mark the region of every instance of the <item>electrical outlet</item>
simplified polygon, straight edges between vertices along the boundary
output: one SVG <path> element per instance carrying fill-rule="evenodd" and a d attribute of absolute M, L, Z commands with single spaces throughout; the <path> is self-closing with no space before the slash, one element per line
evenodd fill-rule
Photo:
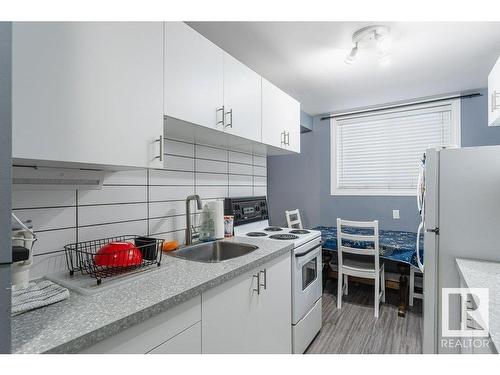
<path fill-rule="evenodd" d="M 400 219 L 400 217 L 399 210 L 395 210 L 391 211 L 393 212 L 393 219 Z"/>

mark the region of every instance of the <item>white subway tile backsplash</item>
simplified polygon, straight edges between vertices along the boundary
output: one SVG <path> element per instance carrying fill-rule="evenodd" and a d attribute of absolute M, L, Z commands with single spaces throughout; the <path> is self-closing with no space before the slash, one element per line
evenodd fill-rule
<path fill-rule="evenodd" d="M 147 185 L 147 170 L 143 169 L 139 169 L 137 170 L 132 170 L 113 172 L 106 172 L 104 180 L 104 185 L 140 185 L 144 186 Z"/>
<path fill-rule="evenodd" d="M 223 173 L 227 173 L 228 171 L 228 164 L 229 163 L 220 161 L 204 160 L 196 159 L 196 171 L 199 172 L 206 172 Z"/>
<path fill-rule="evenodd" d="M 253 167 L 252 165 L 229 163 L 229 173 L 236 174 L 241 174 L 252 175 L 253 171 Z"/>
<path fill-rule="evenodd" d="M 99 190 L 51 190 L 30 191 L 14 190 L 12 201 L 13 207 L 20 218 L 24 220 L 31 219 L 39 235 L 34 250 L 34 266 L 32 270 L 32 278 L 41 277 L 49 273 L 66 271 L 64 245 L 76 242 L 125 235 L 152 235 L 169 240 L 175 239 L 184 244 L 185 214 L 185 200 L 187 196 L 196 193 L 202 198 L 204 204 L 210 199 L 254 195 L 267 195 L 267 182 L 266 157 L 167 139 L 165 143 L 165 169 L 139 169 L 115 172 L 106 172 L 103 189 Z M 192 223 L 196 226 L 200 225 L 203 215 L 192 205 Z"/>
<path fill-rule="evenodd" d="M 120 236 L 125 235 L 147 235 L 147 220 L 139 220 L 139 221 L 111 224 L 91 226 L 92 227 L 82 227 L 78 228 L 78 241 L 87 241 L 96 239 Z"/>
<path fill-rule="evenodd" d="M 183 157 L 167 155 L 164 159 L 164 165 L 165 169 L 173 170 L 188 171 L 194 171 L 194 159 L 190 157 Z"/>
<path fill-rule="evenodd" d="M 229 184 L 230 186 L 235 185 L 243 185 L 252 186 L 253 182 L 253 176 L 249 175 L 229 175 Z"/>
<path fill-rule="evenodd" d="M 136 203 L 138 204 L 133 204 L 89 206 L 80 207 L 78 211 L 78 225 L 83 226 L 95 224 L 110 223 L 124 221 L 143 219 L 147 219 L 147 203 Z"/>
<path fill-rule="evenodd" d="M 253 187 L 251 186 L 229 186 L 229 197 L 233 197 L 252 196 L 253 194 Z"/>
<path fill-rule="evenodd" d="M 147 202 L 147 187 L 143 186 L 103 186 L 102 190 L 78 190 L 78 205 L 117 204 L 115 203 Z"/>
<path fill-rule="evenodd" d="M 211 147 L 199 145 L 196 145 L 196 155 L 195 153 L 196 158 L 216 160 L 223 161 L 227 161 L 228 159 L 228 152 L 227 150 Z"/>
<path fill-rule="evenodd" d="M 267 187 L 265 186 L 255 186 L 254 189 L 254 196 L 267 196 Z"/>
<path fill-rule="evenodd" d="M 185 186 L 181 188 L 174 186 L 149 186 L 149 201 L 159 201 L 174 200 L 185 199 L 188 195 L 194 194 L 194 190 L 195 190 L 194 186 Z"/>
<path fill-rule="evenodd" d="M 32 220 L 32 224 L 35 231 L 39 231 L 56 230 L 56 229 L 76 227 L 76 207 L 66 207 L 62 208 L 45 208 L 21 210 L 14 210 L 15 215 L 23 221 Z"/>
<path fill-rule="evenodd" d="M 164 142 L 164 153 L 170 155 L 185 156 L 193 158 L 194 156 L 194 145 L 190 143 L 185 143 L 187 142 L 165 139 Z"/>
<path fill-rule="evenodd" d="M 149 185 L 194 185 L 194 172 L 175 171 L 152 169 L 149 173 Z"/>
<path fill-rule="evenodd" d="M 267 167 L 267 157 L 263 156 L 254 155 L 253 158 L 253 164 L 257 166 L 266 167 Z"/>
<path fill-rule="evenodd" d="M 182 201 L 166 202 L 155 202 L 149 203 L 149 218 L 157 218 L 161 217 L 177 215 L 181 215 L 185 214 L 185 202 L 183 199 Z"/>
<path fill-rule="evenodd" d="M 196 186 L 213 185 L 220 185 L 227 186 L 228 182 L 228 175 L 226 174 L 201 173 L 200 173 L 196 173 Z"/>
<path fill-rule="evenodd" d="M 253 163 L 253 158 L 251 154 L 242 153 L 233 151 L 229 151 L 229 162 L 238 163 L 250 164 L 251 166 Z"/>
<path fill-rule="evenodd" d="M 253 170 L 253 174 L 254 176 L 258 176 L 267 177 L 267 169 L 266 167 L 262 167 L 254 165 Z"/>
<path fill-rule="evenodd" d="M 12 190 L 12 208 L 25 208 L 48 207 L 76 206 L 76 190 Z"/>
<path fill-rule="evenodd" d="M 196 192 L 200 197 L 202 199 L 223 198 L 228 196 L 228 186 L 197 186 L 196 188 Z"/>
<path fill-rule="evenodd" d="M 156 233 L 171 232 L 169 231 L 180 230 L 185 229 L 186 224 L 185 215 L 181 215 L 179 216 L 175 216 L 157 219 L 150 219 L 150 233 L 154 234 Z"/>
<path fill-rule="evenodd" d="M 267 177 L 255 176 L 253 178 L 253 183 L 255 187 L 260 186 L 267 186 Z"/>
<path fill-rule="evenodd" d="M 64 229 L 62 230 L 57 230 L 42 232 L 37 233 L 37 240 L 34 245 L 33 250 L 33 254 L 36 255 L 52 252 L 63 251 L 65 245 L 77 242 L 76 241 L 76 229 Z"/>

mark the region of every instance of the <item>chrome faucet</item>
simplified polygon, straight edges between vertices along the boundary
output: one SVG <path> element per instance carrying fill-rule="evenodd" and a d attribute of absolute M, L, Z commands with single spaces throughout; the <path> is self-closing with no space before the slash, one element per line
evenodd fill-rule
<path fill-rule="evenodd" d="M 191 195 L 186 198 L 186 221 L 185 240 L 185 244 L 186 246 L 191 245 L 194 237 L 198 235 L 195 229 L 191 224 L 191 219 L 190 204 L 191 200 L 196 200 L 197 204 L 197 209 L 200 210 L 202 209 L 202 203 L 200 198 L 199 195 Z"/>

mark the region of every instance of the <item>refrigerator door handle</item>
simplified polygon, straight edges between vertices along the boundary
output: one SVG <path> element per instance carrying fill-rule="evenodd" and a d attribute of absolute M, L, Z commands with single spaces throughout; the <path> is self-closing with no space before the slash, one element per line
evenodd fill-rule
<path fill-rule="evenodd" d="M 424 265 L 420 260 L 420 235 L 423 228 L 424 222 L 423 224 L 423 220 L 419 225 L 417 230 L 416 249 L 416 253 L 417 263 L 419 268 L 422 273 L 424 272 Z"/>

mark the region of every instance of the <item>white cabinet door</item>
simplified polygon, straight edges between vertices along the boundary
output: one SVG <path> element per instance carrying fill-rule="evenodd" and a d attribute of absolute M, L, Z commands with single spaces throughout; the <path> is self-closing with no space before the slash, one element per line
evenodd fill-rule
<path fill-rule="evenodd" d="M 148 354 L 201 354 L 201 322 L 198 322 L 159 346 L 149 352 Z"/>
<path fill-rule="evenodd" d="M 223 51 L 207 39 L 184 23 L 180 22 L 166 22 L 165 31 L 165 100 L 164 109 L 167 116 L 215 129 L 223 130 L 222 121 L 222 111 L 216 111 L 223 106 Z"/>
<path fill-rule="evenodd" d="M 229 133 L 251 140 L 261 142 L 261 77 L 256 73 L 234 58 L 226 53 L 224 53 L 224 95 L 225 123 L 224 130 Z"/>
<path fill-rule="evenodd" d="M 265 285 L 265 289 L 261 288 L 261 292 L 258 297 L 259 325 L 258 329 L 259 335 L 259 352 L 264 353 L 291 353 L 292 349 L 291 312 L 291 258 L 289 253 L 266 265 L 262 270 L 266 272 L 261 272 L 261 284 Z"/>
<path fill-rule="evenodd" d="M 159 155 L 159 142 L 154 142 L 163 132 L 163 24 L 159 22 L 74 22 L 23 22 L 13 24 L 12 85 L 13 145 L 13 157 L 18 159 L 39 160 L 50 162 L 69 162 L 132 167 L 161 167 L 163 163 L 154 157 Z"/>
<path fill-rule="evenodd" d="M 262 78 L 262 142 L 269 145 L 286 149 L 300 153 L 300 104 L 294 99 L 266 80 Z"/>
<path fill-rule="evenodd" d="M 500 126 L 500 56 L 496 62 L 488 77 L 488 122 L 489 126 Z"/>
<path fill-rule="evenodd" d="M 203 353 L 218 353 L 222 354 L 239 353 L 258 353 L 259 342 L 257 298 L 257 281 L 256 277 L 258 270 L 238 277 L 225 283 L 202 294 L 202 347 Z"/>
<path fill-rule="evenodd" d="M 201 320 L 201 296 L 197 296 L 192 299 L 165 311 L 153 317 L 103 340 L 81 351 L 80 353 L 87 354 L 145 354 L 153 351 L 170 340 L 175 340 L 190 352 L 192 350 L 196 351 L 201 345 L 201 338 L 196 342 L 196 327 L 184 336 L 180 336 L 189 329 L 196 326 Z M 157 350 L 173 350 L 171 342 L 163 348 Z M 178 350 L 182 350 L 180 346 Z"/>

